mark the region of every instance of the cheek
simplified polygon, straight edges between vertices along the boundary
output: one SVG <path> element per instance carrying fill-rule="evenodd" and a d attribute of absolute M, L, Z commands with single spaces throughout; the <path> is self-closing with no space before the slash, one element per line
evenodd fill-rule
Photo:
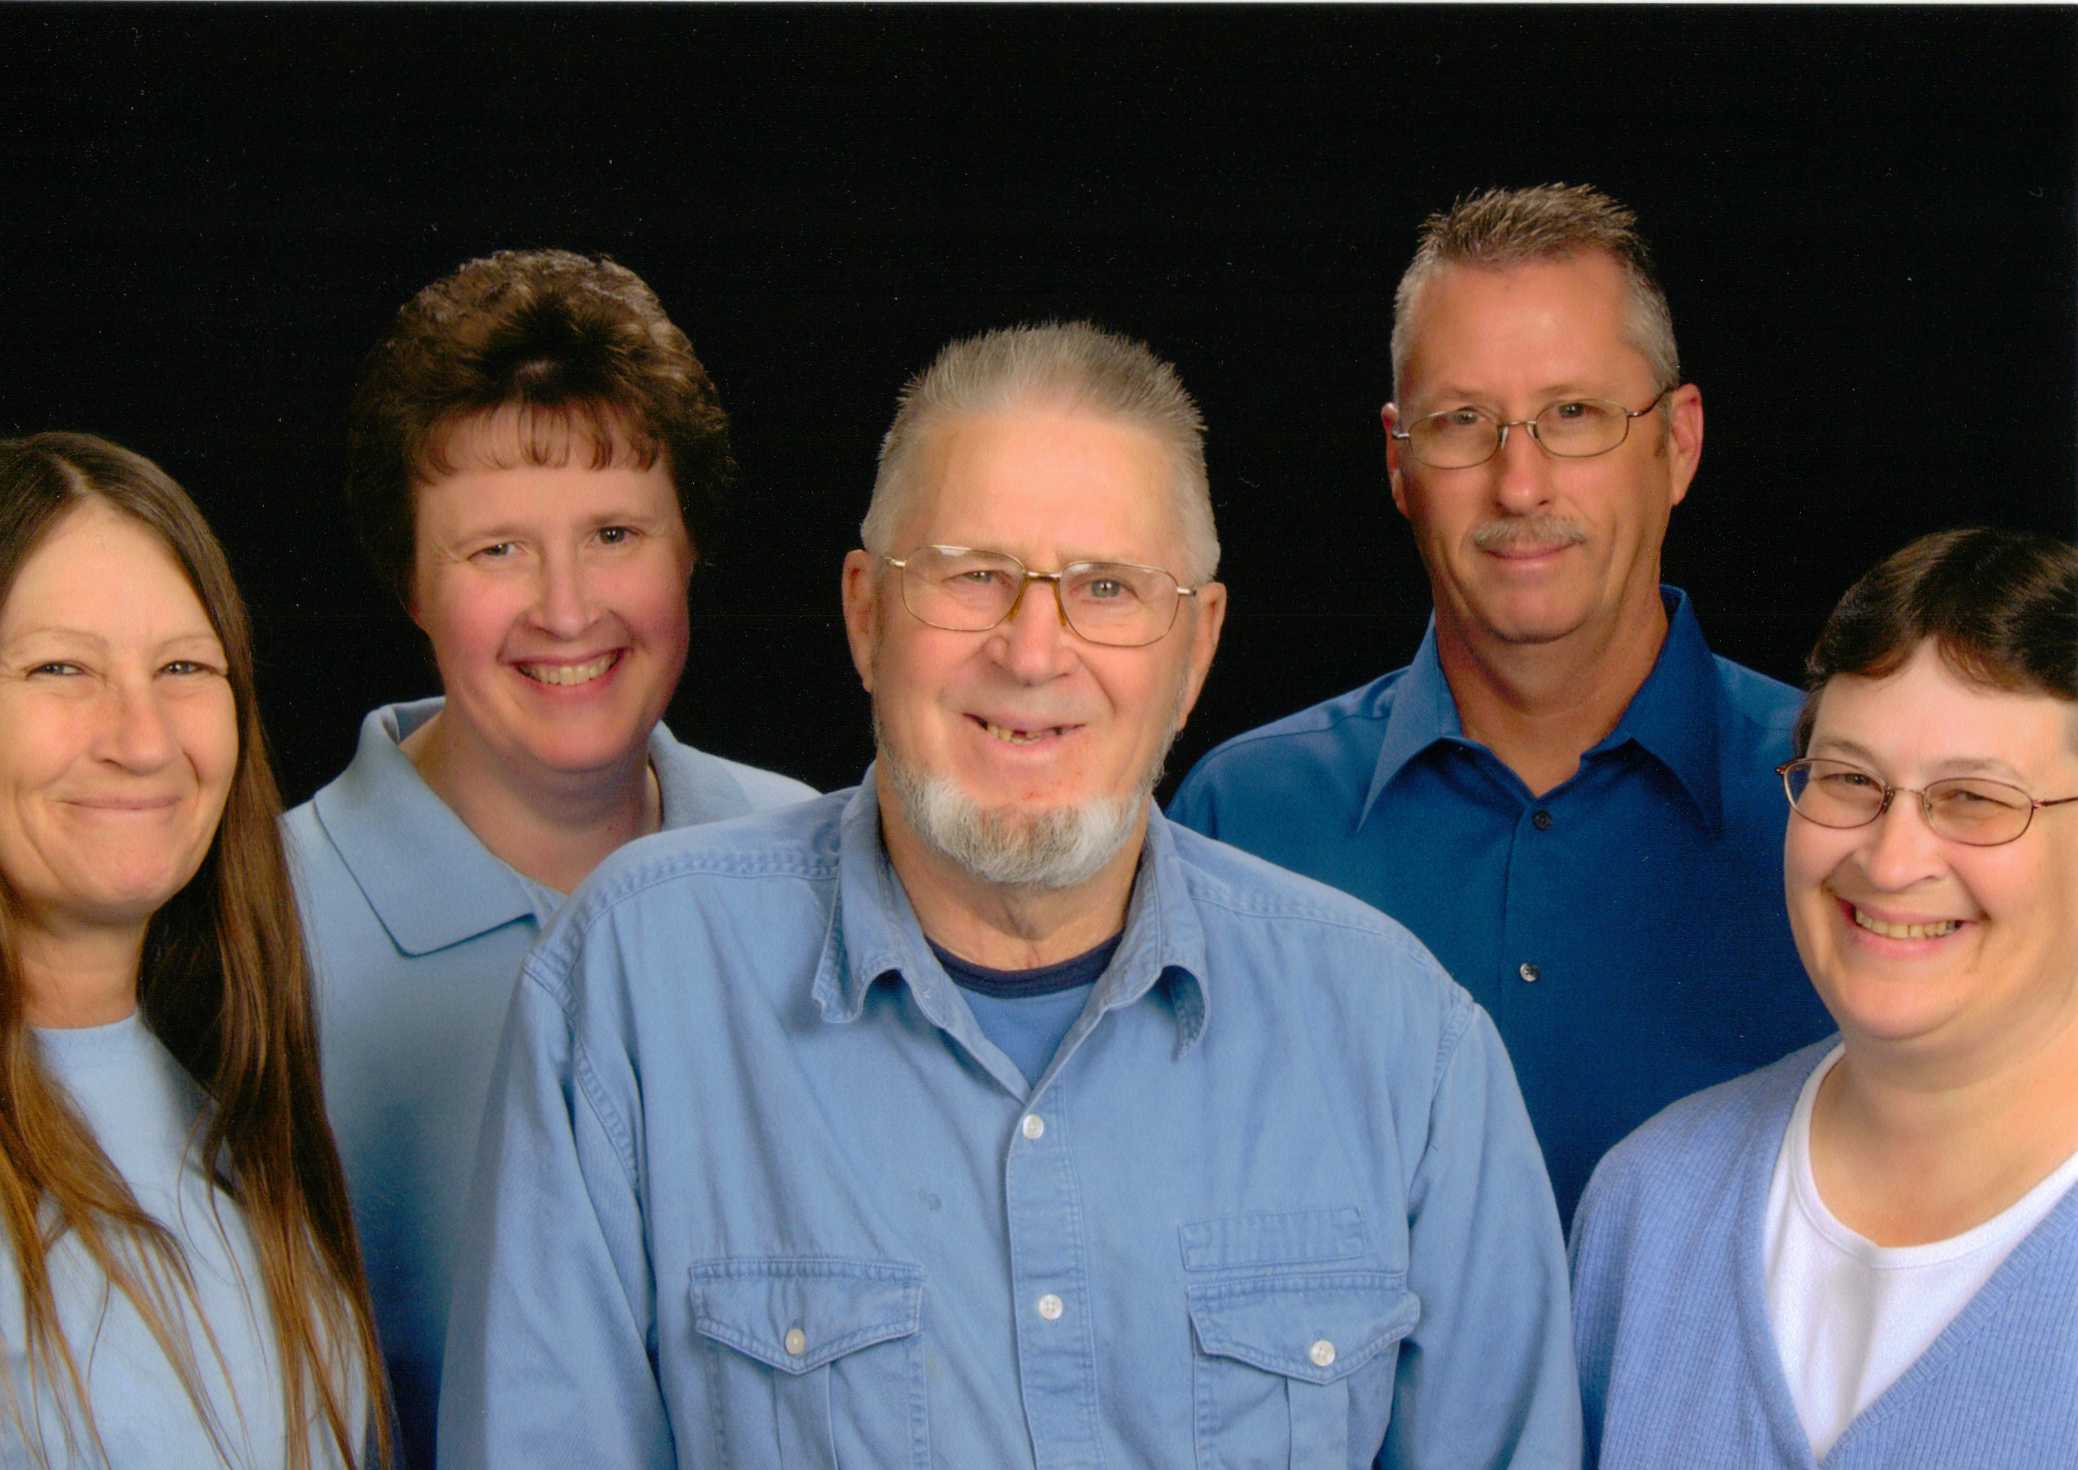
<path fill-rule="evenodd" d="M 524 600 L 492 581 L 451 574 L 429 577 L 422 583 L 415 620 L 432 645 L 437 662 L 443 670 L 497 656 L 524 608 Z"/>

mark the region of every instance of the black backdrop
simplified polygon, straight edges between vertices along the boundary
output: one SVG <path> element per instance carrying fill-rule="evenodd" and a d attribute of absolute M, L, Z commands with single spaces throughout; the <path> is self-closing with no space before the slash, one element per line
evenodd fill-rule
<path fill-rule="evenodd" d="M 1207 695 L 1171 766 L 1178 773 L 1212 741 L 1403 663 L 1427 617 L 1421 568 L 1384 491 L 1377 409 L 1388 389 L 1388 297 L 1421 216 L 1471 186 L 1594 181 L 1638 207 L 1662 260 L 1689 375 L 1705 389 L 1707 451 L 1665 557 L 1718 649 L 1784 678 L 1850 577 L 1918 532 L 1973 521 L 2075 534 L 2078 15 L 2067 9 L 609 8 L 0 9 L 0 431 L 92 428 L 159 458 L 193 491 L 223 532 L 259 620 L 266 715 L 291 800 L 344 764 L 366 707 L 433 689 L 417 637 L 364 571 L 339 515 L 340 411 L 358 357 L 409 293 L 463 259 L 503 246 L 554 244 L 615 254 L 652 282 L 723 388 L 746 474 L 725 538 L 694 585 L 695 648 L 671 722 L 695 743 L 832 786 L 852 782 L 868 754 L 865 716 L 836 617 L 837 567 L 862 511 L 876 443 L 901 380 L 952 335 L 1024 318 L 1084 314 L 1153 342 L 1204 402 L 1233 615 Z"/>

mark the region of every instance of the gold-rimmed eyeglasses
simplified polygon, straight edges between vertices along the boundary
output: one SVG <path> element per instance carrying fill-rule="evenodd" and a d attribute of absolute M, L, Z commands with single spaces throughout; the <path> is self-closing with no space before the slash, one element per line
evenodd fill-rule
<path fill-rule="evenodd" d="M 2027 831 L 2036 810 L 2078 802 L 2078 795 L 2050 800 L 2037 799 L 2009 783 L 1974 777 L 1946 777 L 1918 790 L 1888 784 L 1874 774 L 1844 761 L 1810 758 L 1793 760 L 1776 768 L 1795 814 L 1827 828 L 1850 829 L 1869 825 L 1885 814 L 1897 794 L 1918 796 L 1924 822 L 1935 835 L 1971 846 L 1996 846 L 2015 841 Z"/>
<path fill-rule="evenodd" d="M 1123 562 L 1074 562 L 1054 572 L 1033 571 L 1008 553 L 960 546 L 930 544 L 899 557 L 882 554 L 882 560 L 900 571 L 903 602 L 908 612 L 926 625 L 948 631 L 981 633 L 1012 617 L 1031 582 L 1051 583 L 1063 624 L 1090 643 L 1118 647 L 1141 647 L 1160 641 L 1172 626 L 1182 599 L 1196 594 L 1200 587 L 1184 587 L 1165 569 Z"/>
<path fill-rule="evenodd" d="M 1589 458 L 1611 452 L 1626 440 L 1631 421 L 1655 411 L 1671 390 L 1665 388 L 1643 409 L 1633 411 L 1619 403 L 1596 399 L 1567 399 L 1548 405 L 1532 418 L 1503 421 L 1481 409 L 1467 405 L 1431 413 L 1414 420 L 1405 430 L 1391 430 L 1391 437 L 1405 445 L 1416 460 L 1432 468 L 1469 468 L 1486 462 L 1502 451 L 1509 429 L 1522 425 L 1545 453 L 1562 458 Z"/>

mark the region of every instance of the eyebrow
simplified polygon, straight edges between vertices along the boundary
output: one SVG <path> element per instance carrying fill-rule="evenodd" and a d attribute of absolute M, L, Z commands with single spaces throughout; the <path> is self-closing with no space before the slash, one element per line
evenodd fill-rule
<path fill-rule="evenodd" d="M 1585 385 L 1575 380 L 1566 380 L 1554 385 L 1548 385 L 1536 390 L 1542 406 L 1579 398 L 1599 398 L 1613 402 L 1618 401 L 1613 387 Z M 1455 384 L 1447 384 L 1422 397 L 1435 401 L 1491 401 L 1495 395 Z"/>
<path fill-rule="evenodd" d="M 30 639 L 42 637 L 74 641 L 100 648 L 109 647 L 109 640 L 101 633 L 61 624 L 37 624 L 23 628 L 8 637 L 4 646 L 11 648 Z M 221 649 L 223 641 L 214 630 L 206 625 L 173 633 L 156 641 L 151 647 L 162 649 L 185 643 L 206 643 Z"/>
<path fill-rule="evenodd" d="M 2025 784 L 2025 778 L 2018 770 L 2005 761 L 1990 756 L 1958 756 L 1937 761 L 1935 768 L 1943 774 L 1938 779 L 1956 776 L 1981 775 L 2017 784 Z M 1874 753 L 1853 741 L 1838 737 L 1826 737 L 1812 740 L 1811 750 L 1837 754 L 1851 758 L 1872 768 L 1879 767 L 1881 763 Z"/>

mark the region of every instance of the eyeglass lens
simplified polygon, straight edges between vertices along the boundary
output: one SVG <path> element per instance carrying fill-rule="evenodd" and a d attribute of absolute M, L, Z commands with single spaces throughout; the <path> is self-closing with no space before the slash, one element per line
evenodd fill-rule
<path fill-rule="evenodd" d="M 1027 583 L 1027 568 L 1008 554 L 963 548 L 934 546 L 921 548 L 904 559 L 904 597 L 910 612 L 926 623 L 950 631 L 983 631 L 996 626 L 1009 614 Z M 1180 594 L 1175 578 L 1163 570 L 1121 563 L 1075 563 L 1052 579 L 1060 607 L 1074 632 L 1092 642 L 1132 647 L 1160 640 L 1173 622 Z"/>
<path fill-rule="evenodd" d="M 1598 400 L 1573 400 L 1548 405 L 1533 421 L 1536 437 L 1545 450 L 1560 457 L 1590 457 L 1611 451 L 1626 439 L 1631 414 L 1621 405 Z M 1418 459 L 1436 468 L 1467 467 L 1485 462 L 1500 449 L 1501 433 L 1498 421 L 1485 412 L 1467 407 L 1430 414 L 1416 421 L 1409 429 L 1409 441 Z"/>
<path fill-rule="evenodd" d="M 1919 800 L 1928 827 L 1940 836 L 1971 845 L 1995 845 L 2014 840 L 2027 829 L 2034 809 L 2026 792 L 2000 782 L 1969 778 L 1950 778 L 1932 782 L 1919 794 L 1895 787 L 1895 796 Z M 1822 760 L 1793 762 L 1783 774 L 1791 803 L 1801 815 L 1822 825 L 1838 828 L 1858 827 L 1873 822 L 1883 810 L 1889 788 L 1875 775 L 1844 763 Z"/>

